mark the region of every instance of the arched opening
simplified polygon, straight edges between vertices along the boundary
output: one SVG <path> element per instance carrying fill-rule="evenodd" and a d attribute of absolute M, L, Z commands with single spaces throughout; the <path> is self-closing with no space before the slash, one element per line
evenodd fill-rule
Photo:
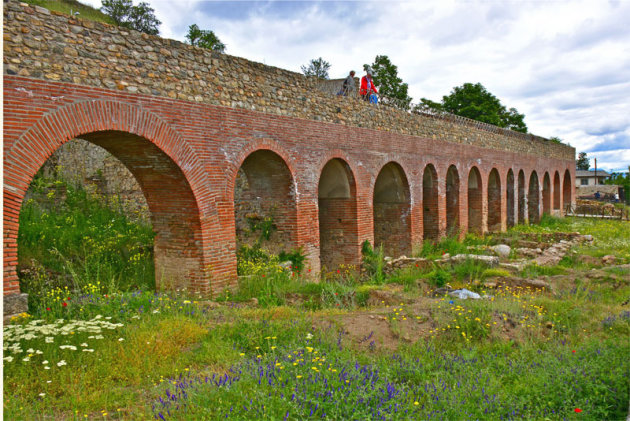
<path fill-rule="evenodd" d="M 424 240 L 436 240 L 439 236 L 438 198 L 438 183 L 437 172 L 432 164 L 428 164 L 425 168 L 423 175 L 423 234 Z"/>
<path fill-rule="evenodd" d="M 127 132 L 108 130 L 81 134 L 79 138 L 97 147 L 92 149 L 116 158 L 120 164 L 114 177 L 120 178 L 129 177 L 125 183 L 132 189 L 135 184 L 146 201 L 148 208 L 148 214 L 154 234 L 153 244 L 143 244 L 138 247 L 124 244 L 102 244 L 101 232 L 93 232 L 84 238 L 85 247 L 119 247 L 119 252 L 128 262 L 132 262 L 142 254 L 153 253 L 154 274 L 150 274 L 159 289 L 185 288 L 191 291 L 207 291 L 210 287 L 204 283 L 202 236 L 199 207 L 191 187 L 185 175 L 177 164 L 162 150 L 152 142 L 144 137 Z M 99 277 L 104 276 L 102 266 L 95 270 L 91 270 L 90 279 L 81 280 L 87 282 L 104 281 Z M 67 221 L 75 226 L 85 225 L 89 228 L 96 226 L 92 221 L 74 219 Z M 144 287 L 143 282 L 136 282 L 125 279 L 126 285 Z M 123 280 L 114 278 L 105 280 L 123 286 Z M 124 197 L 126 193 L 122 186 L 115 198 Z M 84 155 L 80 159 L 89 160 L 95 157 Z M 123 272 L 123 276 L 133 277 L 134 274 Z M 89 265 L 87 257 L 83 264 Z"/>
<path fill-rule="evenodd" d="M 513 227 L 515 224 L 515 184 L 514 175 L 512 169 L 510 169 L 507 174 L 506 183 L 506 195 L 507 227 Z"/>
<path fill-rule="evenodd" d="M 355 180 L 349 165 L 341 159 L 332 159 L 323 167 L 318 187 L 319 230 L 320 240 L 320 257 L 322 269 L 333 270 L 341 264 L 359 265 L 360 261 L 360 255 L 358 237 L 356 191 Z"/>
<path fill-rule="evenodd" d="M 557 211 L 560 210 L 561 194 L 560 177 L 558 171 L 556 171 L 554 175 L 553 192 L 553 209 Z"/>
<path fill-rule="evenodd" d="M 451 236 L 457 233 L 460 229 L 459 212 L 459 177 L 457 169 L 454 165 L 451 165 L 447 171 L 446 182 L 446 223 L 447 235 Z"/>
<path fill-rule="evenodd" d="M 482 180 L 479 171 L 475 166 L 469 171 L 468 184 L 468 231 L 474 233 L 481 234 L 483 229 L 482 226 Z"/>
<path fill-rule="evenodd" d="M 572 201 L 572 191 L 573 187 L 569 170 L 565 170 L 563 182 L 563 195 L 562 199 L 565 215 L 568 211 L 568 209 L 571 205 Z"/>
<path fill-rule="evenodd" d="M 543 189 L 542 193 L 543 203 L 543 212 L 547 214 L 551 214 L 551 187 L 550 176 L 546 171 L 543 180 Z"/>
<path fill-rule="evenodd" d="M 296 248 L 297 242 L 296 230 L 297 220 L 295 192 L 292 174 L 282 157 L 270 150 L 258 150 L 248 155 L 237 172 L 234 190 L 234 201 L 236 236 L 237 249 L 243 246 L 254 247 L 260 245 L 273 254 L 278 254 L 283 251 L 289 251 Z"/>
<path fill-rule="evenodd" d="M 495 231 L 501 231 L 502 227 L 501 214 L 501 185 L 499 173 L 496 169 L 492 169 L 488 178 L 488 189 L 487 194 L 488 230 L 492 232 Z"/>
<path fill-rule="evenodd" d="M 520 170 L 518 176 L 518 202 L 517 206 L 518 212 L 518 224 L 524 224 L 526 220 L 527 208 L 527 203 L 525 191 L 525 176 L 523 170 Z"/>
<path fill-rule="evenodd" d="M 375 183 L 373 198 L 374 237 L 375 247 L 382 246 L 386 255 L 391 256 L 409 255 L 411 251 L 410 208 L 410 193 L 408 181 L 402 168 L 396 163 L 390 162 L 381 169 Z"/>
<path fill-rule="evenodd" d="M 534 170 L 531 175 L 529 180 L 528 199 L 528 219 L 530 223 L 538 223 L 540 220 L 540 205 L 539 201 L 540 191 L 539 183 L 537 175 Z"/>

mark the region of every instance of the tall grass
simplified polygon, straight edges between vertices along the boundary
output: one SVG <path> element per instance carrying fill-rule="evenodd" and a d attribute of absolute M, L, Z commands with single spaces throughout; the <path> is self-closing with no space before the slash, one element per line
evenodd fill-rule
<path fill-rule="evenodd" d="M 100 292 L 124 291 L 140 288 L 154 288 L 153 233 L 151 226 L 145 223 L 131 220 L 127 217 L 116 199 L 111 200 L 65 181 L 46 178 L 40 175 L 32 182 L 28 195 L 29 199 L 22 206 L 19 222 L 18 245 L 19 269 L 23 291 L 29 293 L 31 305 L 37 305 L 43 295 L 56 288 L 85 291 L 97 285 Z"/>

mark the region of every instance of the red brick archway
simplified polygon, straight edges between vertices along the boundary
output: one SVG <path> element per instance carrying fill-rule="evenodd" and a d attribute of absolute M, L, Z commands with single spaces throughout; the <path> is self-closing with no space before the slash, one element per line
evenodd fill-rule
<path fill-rule="evenodd" d="M 488 176 L 487 195 L 487 225 L 488 231 L 501 231 L 502 227 L 502 217 L 501 206 L 502 202 L 501 197 L 501 183 L 499 174 L 496 168 L 493 168 Z"/>
<path fill-rule="evenodd" d="M 358 265 L 360 261 L 357 216 L 357 193 L 355 177 L 347 162 L 338 158 L 332 158 L 322 169 L 318 185 L 319 234 L 321 269 L 333 270 L 342 264 Z"/>
<path fill-rule="evenodd" d="M 156 116 L 131 105 L 114 101 L 94 101 L 72 103 L 38 120 L 5 151 L 4 174 L 5 185 L 4 192 L 4 295 L 20 291 L 16 272 L 18 219 L 22 200 L 34 175 L 55 150 L 70 139 L 79 137 L 105 148 L 127 166 L 138 181 L 147 200 L 156 237 L 154 242 L 156 275 L 156 284 L 161 287 L 183 287 L 202 293 L 210 292 L 210 274 L 206 268 L 211 265 L 233 277 L 220 262 L 212 262 L 213 252 L 208 244 L 213 232 L 217 230 L 215 221 L 200 218 L 200 213 L 213 209 L 214 203 L 209 197 L 209 187 L 204 180 L 204 168 L 196 162 L 196 152 L 165 122 Z"/>
<path fill-rule="evenodd" d="M 446 228 L 448 236 L 453 236 L 461 230 L 461 222 L 459 217 L 460 213 L 460 202 L 459 195 L 460 183 L 458 171 L 456 165 L 451 165 L 448 169 L 446 179 Z"/>
<path fill-rule="evenodd" d="M 424 240 L 438 240 L 440 229 L 439 225 L 438 202 L 438 177 L 436 169 L 432 164 L 428 164 L 424 169 L 422 187 L 423 185 L 423 200 L 422 204 L 423 210 L 423 236 Z"/>
<path fill-rule="evenodd" d="M 375 182 L 373 196 L 374 237 L 375 247 L 382 246 L 386 256 L 410 255 L 411 251 L 410 190 L 408 180 L 402 167 L 397 162 L 388 162 L 380 171 Z"/>
<path fill-rule="evenodd" d="M 480 234 L 483 232 L 483 208 L 482 179 L 479 170 L 475 167 L 471 167 L 468 178 L 468 231 L 473 233 Z"/>

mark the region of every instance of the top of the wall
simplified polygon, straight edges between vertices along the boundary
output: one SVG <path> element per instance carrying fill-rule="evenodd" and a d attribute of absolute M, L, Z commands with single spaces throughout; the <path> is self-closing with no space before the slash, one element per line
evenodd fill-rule
<path fill-rule="evenodd" d="M 188 45 L 184 43 L 102 23 L 84 20 L 15 1 L 4 2 L 4 73 L 55 81 L 60 81 L 230 107 L 247 109 L 268 113 L 400 133 L 494 149 L 569 160 L 575 160 L 575 149 L 535 136 L 506 130 L 488 124 L 450 115 L 413 114 L 385 106 L 369 104 L 354 98 L 341 97 L 319 90 L 317 80 L 286 70 Z"/>

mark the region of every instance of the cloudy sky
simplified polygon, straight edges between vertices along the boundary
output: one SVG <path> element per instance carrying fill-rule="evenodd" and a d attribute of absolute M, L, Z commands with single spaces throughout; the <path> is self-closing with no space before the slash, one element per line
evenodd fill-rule
<path fill-rule="evenodd" d="M 226 53 L 297 72 L 313 58 L 322 57 L 332 65 L 329 73 L 331 78 L 343 78 L 352 68 L 362 75 L 362 66 L 373 62 L 376 55 L 387 55 L 398 68 L 399 75 L 409 86 L 409 92 L 415 103 L 423 97 L 438 101 L 455 87 L 467 82 L 482 84 L 508 107 L 514 107 L 524 115 L 529 132 L 546 137 L 557 136 L 592 158 L 597 158 L 598 168 L 627 171 L 630 160 L 630 0 L 589 0 L 521 1 L 517 0 L 361 1 L 248 1 L 146 0 L 155 10 L 156 15 L 162 22 L 160 30 L 162 36 L 183 41 L 189 25 L 196 23 L 201 29 L 212 29 L 227 46 Z M 100 0 L 81 0 L 96 7 L 100 7 Z"/>

